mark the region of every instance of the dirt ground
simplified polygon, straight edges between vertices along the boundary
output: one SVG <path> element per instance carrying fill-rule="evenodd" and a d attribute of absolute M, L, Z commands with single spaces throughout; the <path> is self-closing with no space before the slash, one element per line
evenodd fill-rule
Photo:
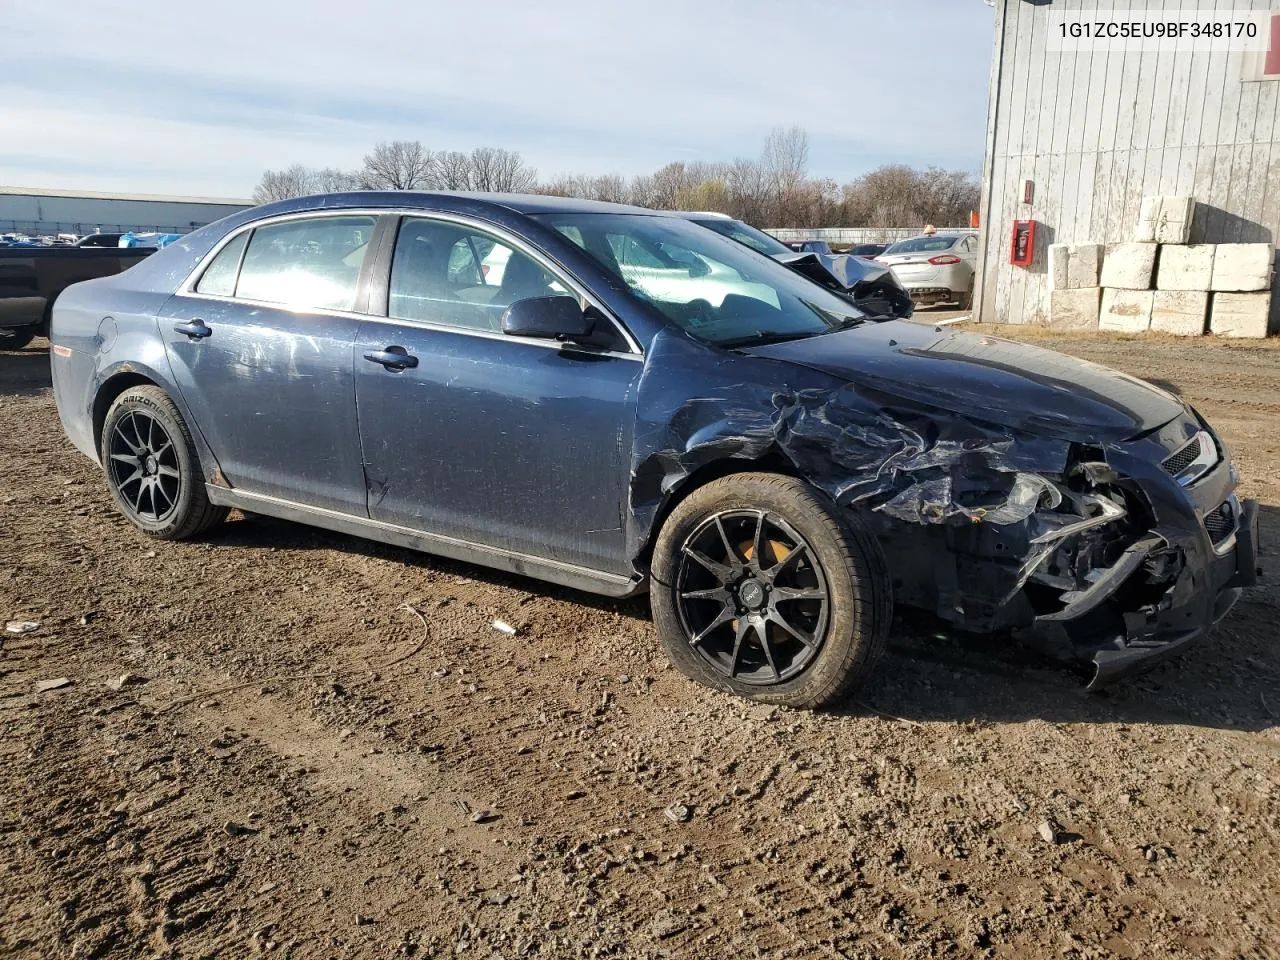
<path fill-rule="evenodd" d="M 643 601 L 619 603 L 278 521 L 234 519 L 202 543 L 150 543 L 113 511 L 97 469 L 63 441 L 50 394 L 45 343 L 0 356 L 0 619 L 39 622 L 29 635 L 3 635 L 0 658 L 0 955 L 8 957 L 641 957 L 645 958 L 1280 957 L 1280 595 L 1275 578 L 1251 590 L 1206 645 L 1102 696 L 1083 693 L 1075 676 L 1002 645 L 934 634 L 929 624 L 901 622 L 873 682 L 841 711 L 819 715 L 767 709 L 700 689 L 664 666 Z M 1012 332 L 1176 387 L 1217 425 L 1235 451 L 1247 493 L 1263 501 L 1264 565 L 1280 537 L 1280 353 L 1273 344 L 1056 336 L 1018 328 Z M 1052 843 L 1038 835 L 1046 818 L 1062 827 Z M 490 628 L 496 617 L 520 628 L 514 637 Z M 60 677 L 68 686 L 37 693 L 37 683 Z"/>

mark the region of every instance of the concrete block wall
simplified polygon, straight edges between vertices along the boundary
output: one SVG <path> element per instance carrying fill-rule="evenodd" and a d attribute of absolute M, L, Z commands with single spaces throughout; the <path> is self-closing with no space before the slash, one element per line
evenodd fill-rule
<path fill-rule="evenodd" d="M 1073 329 L 1088 328 L 1096 310 L 1097 329 L 1127 332 L 1153 331 L 1184 336 L 1212 334 L 1237 337 L 1265 337 L 1268 333 L 1274 251 L 1270 243 L 1187 244 L 1196 206 L 1191 197 L 1148 197 L 1143 200 L 1135 241 L 1108 245 L 1086 244 L 1058 244 L 1050 247 L 1050 325 Z"/>

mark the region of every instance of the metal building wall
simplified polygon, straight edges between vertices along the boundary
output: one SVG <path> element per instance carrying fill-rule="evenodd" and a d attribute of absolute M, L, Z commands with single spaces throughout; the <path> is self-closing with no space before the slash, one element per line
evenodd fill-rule
<path fill-rule="evenodd" d="M 42 193 L 4 188 L 0 190 L 0 230 L 17 230 L 30 233 L 91 232 L 95 226 L 107 233 L 132 229 L 184 233 L 246 208 L 249 202 L 221 201 L 205 198 L 179 198 L 77 195 L 67 192 Z"/>
<path fill-rule="evenodd" d="M 1132 241 L 1144 195 L 1192 195 L 1199 202 L 1191 242 L 1276 242 L 1280 235 L 1280 80 L 1243 81 L 1242 53 L 1149 52 L 1117 54 L 1062 54 L 1045 50 L 1051 10 L 1080 10 L 1149 12 L 1280 8 L 1279 0 L 998 0 L 988 122 L 988 150 L 983 184 L 984 263 L 976 310 L 984 322 L 1042 322 L 1048 309 L 1047 246 L 1051 243 Z M 1008 264 L 1013 219 L 1035 219 L 1040 222 L 1035 261 L 1026 269 Z M 1023 182 L 1035 182 L 1034 203 L 1022 204 Z"/>

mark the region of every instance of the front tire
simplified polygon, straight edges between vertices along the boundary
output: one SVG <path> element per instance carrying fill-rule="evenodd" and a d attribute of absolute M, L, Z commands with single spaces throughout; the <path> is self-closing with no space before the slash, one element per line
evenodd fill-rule
<path fill-rule="evenodd" d="M 112 403 L 105 418 L 99 449 L 110 493 L 119 510 L 141 531 L 157 539 L 182 540 L 201 534 L 226 518 L 228 510 L 209 503 L 199 459 L 191 434 L 172 400 L 160 387 L 145 385 L 128 389 Z"/>
<path fill-rule="evenodd" d="M 817 708 L 837 702 L 869 675 L 886 644 L 892 611 L 891 586 L 884 557 L 875 539 L 810 486 L 792 477 L 748 472 L 715 480 L 690 494 L 668 517 L 656 540 L 651 577 L 651 601 L 655 623 L 671 663 L 689 677 L 714 688 L 756 700 L 800 708 Z"/>

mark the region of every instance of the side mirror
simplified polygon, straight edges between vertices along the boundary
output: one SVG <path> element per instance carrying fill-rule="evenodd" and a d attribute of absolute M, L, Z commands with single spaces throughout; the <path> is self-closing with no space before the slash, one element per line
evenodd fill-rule
<path fill-rule="evenodd" d="M 545 296 L 518 300 L 509 305 L 503 314 L 501 323 L 504 333 L 514 336 L 549 339 L 576 339 L 588 336 L 594 327 L 594 319 L 586 314 L 576 299 L 570 296 Z"/>

